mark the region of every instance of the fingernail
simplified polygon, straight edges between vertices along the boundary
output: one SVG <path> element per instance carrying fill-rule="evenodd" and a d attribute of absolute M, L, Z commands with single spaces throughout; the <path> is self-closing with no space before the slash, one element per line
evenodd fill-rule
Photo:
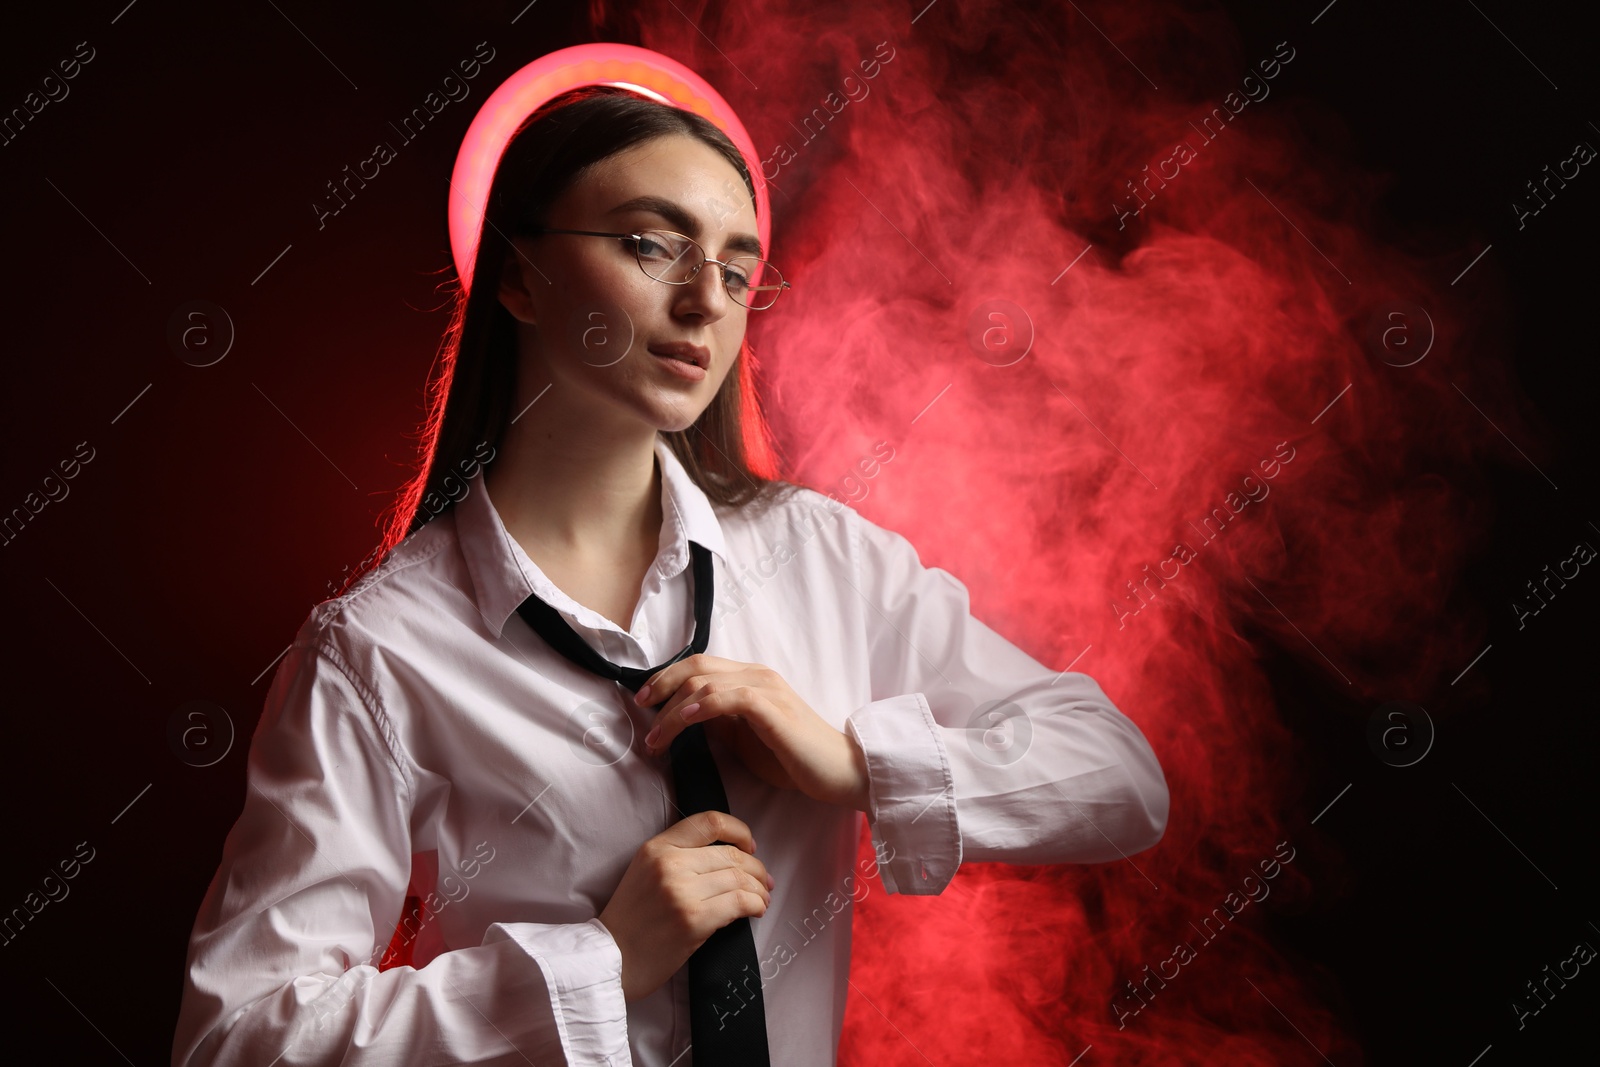
<path fill-rule="evenodd" d="M 775 888 L 775 882 L 769 873 L 766 877 L 766 884 L 769 891 Z"/>
<path fill-rule="evenodd" d="M 660 732 L 659 727 L 654 727 L 647 735 L 645 739 L 645 743 L 647 747 L 654 748 Z"/>
<path fill-rule="evenodd" d="M 641 705 L 646 705 L 652 686 L 648 683 L 640 689 L 636 695 L 636 702 Z"/>
<path fill-rule="evenodd" d="M 680 716 L 684 721 L 693 721 L 701 705 L 698 703 L 693 703 L 681 709 Z"/>

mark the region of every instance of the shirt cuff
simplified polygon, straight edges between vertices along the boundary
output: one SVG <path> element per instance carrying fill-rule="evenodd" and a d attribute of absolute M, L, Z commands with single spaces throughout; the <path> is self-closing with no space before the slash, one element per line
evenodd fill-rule
<path fill-rule="evenodd" d="M 545 924 L 522 922 L 494 923 L 488 927 L 483 944 L 511 939 L 537 962 L 544 976 L 549 1003 L 567 1063 L 632 1067 L 628 1037 L 626 1005 L 621 983 L 621 951 L 607 928 L 596 918 L 581 923 Z"/>
<path fill-rule="evenodd" d="M 857 709 L 846 721 L 866 756 L 869 779 L 868 817 L 882 881 L 888 892 L 918 895 L 939 894 L 950 881 L 961 863 L 962 849 L 949 759 L 937 724 L 922 692 L 876 700 Z"/>

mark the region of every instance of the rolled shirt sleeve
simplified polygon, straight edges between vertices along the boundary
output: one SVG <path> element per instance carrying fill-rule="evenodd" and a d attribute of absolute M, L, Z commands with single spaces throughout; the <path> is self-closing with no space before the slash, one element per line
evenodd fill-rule
<path fill-rule="evenodd" d="M 933 894 L 943 891 L 963 859 L 1028 864 L 1109 862 L 1156 845 L 1164 833 L 1170 799 L 1162 768 L 1143 734 L 1087 674 L 1051 670 L 971 615 L 966 585 L 943 569 L 924 567 L 909 540 L 844 508 L 852 533 L 854 582 L 862 597 L 873 700 L 853 712 L 847 723 L 866 755 L 870 783 L 868 817 L 885 887 L 890 892 Z"/>
<path fill-rule="evenodd" d="M 631 1065 L 618 945 L 598 919 L 568 924 L 507 923 L 490 925 L 481 944 L 443 952 L 422 966 L 377 967 L 401 912 L 410 876 L 411 777 L 375 695 L 355 678 L 333 646 L 307 644 L 302 633 L 277 673 L 249 753 L 245 807 L 225 842 L 221 864 L 205 896 L 189 943 L 184 989 L 172 1060 L 175 1067 L 257 1064 L 582 1064 Z"/>

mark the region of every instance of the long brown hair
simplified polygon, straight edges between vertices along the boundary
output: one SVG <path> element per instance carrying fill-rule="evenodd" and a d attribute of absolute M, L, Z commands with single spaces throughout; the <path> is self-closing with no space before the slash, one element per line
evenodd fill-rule
<path fill-rule="evenodd" d="M 714 123 L 696 114 L 658 102 L 618 86 L 584 86 L 556 96 L 529 115 L 511 138 L 495 170 L 468 290 L 456 282 L 455 305 L 426 394 L 427 410 L 418 435 L 420 462 L 416 474 L 402 486 L 387 513 L 380 545 L 352 574 L 341 593 L 365 573 L 376 568 L 395 546 L 452 506 L 465 493 L 468 478 L 498 453 L 516 394 L 518 354 L 514 321 L 496 295 L 513 233 L 526 224 L 542 219 L 546 209 L 588 166 L 644 141 L 671 134 L 691 135 L 720 153 L 739 173 L 753 202 L 756 193 L 742 153 Z M 683 431 L 662 431 L 665 439 L 692 479 L 714 503 L 741 508 L 791 484 L 778 479 L 776 460 L 754 386 L 751 349 L 744 342 L 716 396 L 693 425 Z"/>

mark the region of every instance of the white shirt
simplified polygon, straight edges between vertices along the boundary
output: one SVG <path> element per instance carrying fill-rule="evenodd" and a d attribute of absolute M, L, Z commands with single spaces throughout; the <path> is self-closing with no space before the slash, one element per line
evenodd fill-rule
<path fill-rule="evenodd" d="M 758 514 L 713 505 L 658 436 L 664 523 L 628 632 L 557 589 L 507 532 L 478 472 L 460 501 L 409 538 L 345 595 L 314 608 L 276 672 L 249 753 L 245 802 L 194 924 L 173 1064 L 595 1064 L 686 1067 L 691 1064 L 687 967 L 645 999 L 623 1001 L 618 946 L 598 919 L 641 843 L 677 822 L 670 765 L 643 749 L 656 712 L 635 706 L 619 684 L 586 673 L 546 646 L 515 610 L 532 593 L 548 601 L 598 652 L 621 666 L 657 666 L 693 638 L 691 539 L 713 551 L 717 587 L 708 654 L 771 667 L 823 718 L 860 741 L 871 777 L 868 814 L 769 786 L 709 737 L 733 814 L 747 822 L 776 885 L 767 914 L 752 919 L 772 1061 L 779 1067 L 834 1065 L 846 1004 L 852 908 L 878 874 L 887 892 L 940 894 L 963 860 L 1028 864 L 1112 862 L 1159 841 L 1169 812 L 1165 777 L 1144 736 L 1087 675 L 1049 669 L 970 615 L 967 588 L 943 569 L 924 567 L 909 541 L 808 487 Z M 412 966 L 378 967 L 410 890 L 435 912 L 414 935 Z M 857 862 L 865 817 L 877 857 Z"/>

